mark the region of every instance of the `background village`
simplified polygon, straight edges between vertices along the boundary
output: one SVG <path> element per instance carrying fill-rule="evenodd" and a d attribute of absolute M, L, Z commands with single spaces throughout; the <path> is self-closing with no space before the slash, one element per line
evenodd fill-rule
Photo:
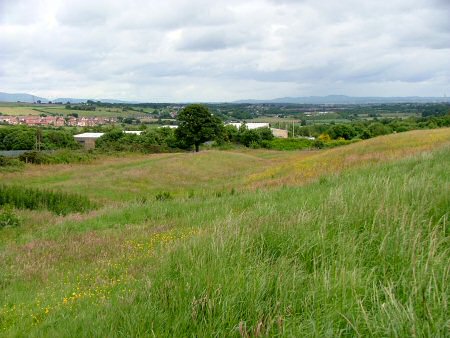
<path fill-rule="evenodd" d="M 113 124 L 118 122 L 117 118 L 113 117 L 77 117 L 71 116 L 67 117 L 55 116 L 36 116 L 31 115 L 27 116 L 0 116 L 0 123 L 15 125 L 42 126 L 48 126 L 61 127 L 65 126 L 84 127 L 91 127 L 108 124 Z"/>

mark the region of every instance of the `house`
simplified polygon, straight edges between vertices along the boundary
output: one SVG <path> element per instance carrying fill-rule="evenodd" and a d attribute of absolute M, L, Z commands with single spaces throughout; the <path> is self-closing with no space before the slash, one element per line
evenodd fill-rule
<path fill-rule="evenodd" d="M 20 122 L 19 121 L 18 117 L 12 116 L 0 116 L 0 123 L 2 123 L 16 125 Z"/>

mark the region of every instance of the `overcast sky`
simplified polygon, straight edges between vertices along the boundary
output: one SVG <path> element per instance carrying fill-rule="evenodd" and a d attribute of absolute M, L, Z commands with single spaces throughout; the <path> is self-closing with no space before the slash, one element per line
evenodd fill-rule
<path fill-rule="evenodd" d="M 228 101 L 240 99 L 339 94 L 358 96 L 437 96 L 450 95 L 450 0 L 269 0 L 265 1 L 205 0 L 168 0 L 164 1 L 142 0 L 0 0 L 0 92 L 25 92 L 46 97 L 112 98 L 155 102 L 180 101 Z"/>

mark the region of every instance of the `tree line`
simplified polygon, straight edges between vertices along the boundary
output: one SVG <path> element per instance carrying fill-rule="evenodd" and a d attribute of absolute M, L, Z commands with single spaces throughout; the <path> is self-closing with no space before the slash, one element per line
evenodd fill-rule
<path fill-rule="evenodd" d="M 79 147 L 78 143 L 75 141 L 71 132 L 66 130 L 50 129 L 47 130 L 38 128 L 34 128 L 26 126 L 6 126 L 0 128 L 0 150 L 30 150 L 34 149 L 49 150 L 64 148 L 68 148 L 75 149 Z"/>
<path fill-rule="evenodd" d="M 450 127 L 450 115 L 448 112 L 447 115 L 430 115 L 426 117 L 419 117 L 421 118 L 412 117 L 404 119 L 380 119 L 376 118 L 372 120 L 360 120 L 347 123 L 339 123 L 313 124 L 304 126 L 296 125 L 294 126 L 293 134 L 297 136 L 310 136 L 314 137 L 325 136 L 336 140 L 341 138 L 346 140 L 357 139 L 366 139 L 388 134 L 420 129 L 432 129 L 444 127 Z M 291 128 L 290 133 L 293 133 Z"/>

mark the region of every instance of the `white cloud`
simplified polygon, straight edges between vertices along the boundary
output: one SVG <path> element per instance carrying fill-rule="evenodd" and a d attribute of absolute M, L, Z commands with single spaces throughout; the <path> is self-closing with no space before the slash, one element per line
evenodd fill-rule
<path fill-rule="evenodd" d="M 187 0 L 157 1 L 131 0 L 126 3 L 116 0 L 87 1 L 83 0 L 0 0 L 0 92 L 30 92 L 42 96 L 104 97 L 151 101 L 203 101 L 333 94 L 393 96 L 398 95 L 441 95 L 449 91 L 450 75 L 450 7 L 447 0 L 392 0 L 388 2 L 373 0 L 314 1 L 310 0 L 225 1 Z"/>

